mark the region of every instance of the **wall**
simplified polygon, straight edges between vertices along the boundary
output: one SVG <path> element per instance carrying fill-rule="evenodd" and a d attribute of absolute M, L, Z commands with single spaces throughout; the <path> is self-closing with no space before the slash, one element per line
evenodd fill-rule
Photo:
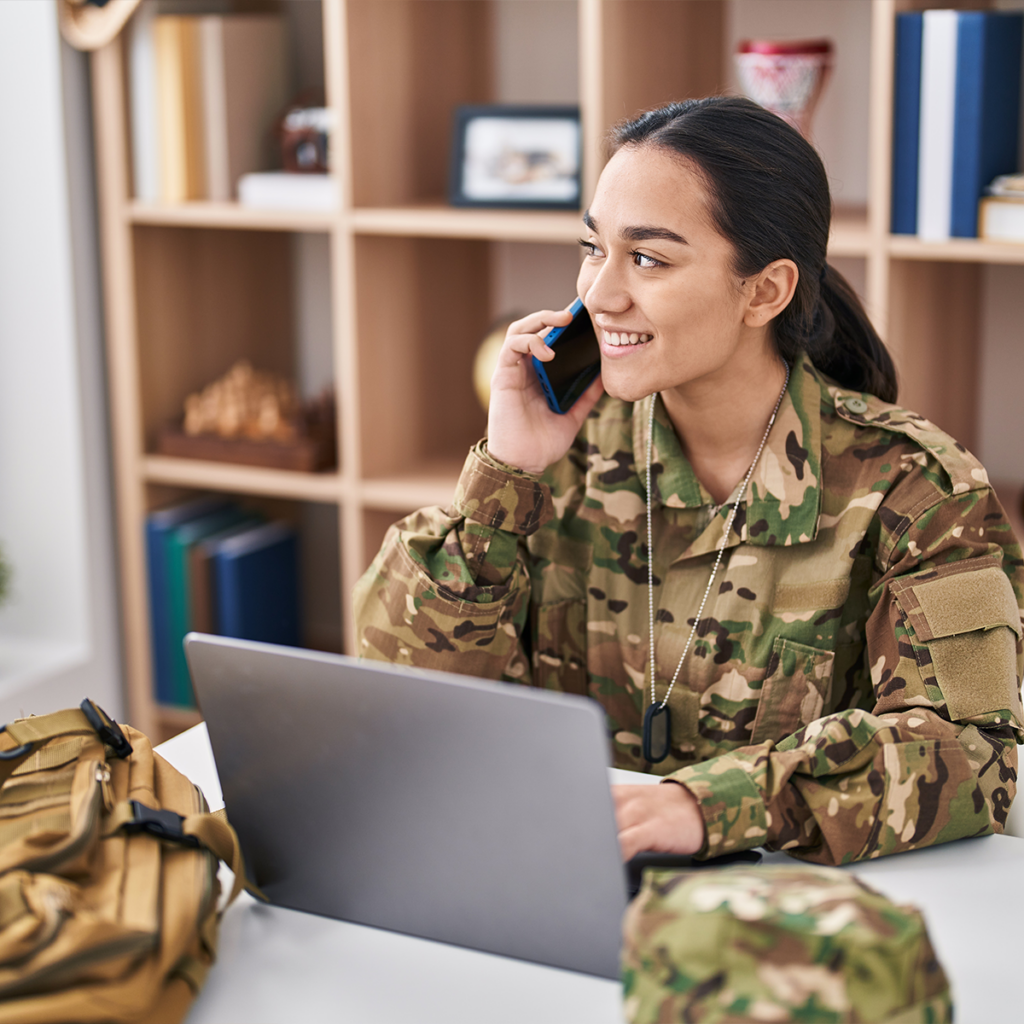
<path fill-rule="evenodd" d="M 0 131 L 6 150 L 0 164 L 0 541 L 14 570 L 13 594 L 0 613 L 0 723 L 24 713 L 43 713 L 92 697 L 116 717 L 122 714 L 123 701 L 116 628 L 115 563 L 105 415 L 102 337 L 87 58 L 62 45 L 56 25 L 56 4 L 26 0 L 6 0 L 0 6 Z"/>

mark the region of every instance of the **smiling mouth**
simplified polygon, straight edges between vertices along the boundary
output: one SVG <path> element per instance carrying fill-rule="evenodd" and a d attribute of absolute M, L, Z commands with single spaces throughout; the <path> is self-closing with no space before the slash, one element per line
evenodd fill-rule
<path fill-rule="evenodd" d="M 653 335 L 645 333 L 627 333 L 602 331 L 603 337 L 606 344 L 615 347 L 620 347 L 633 346 L 649 342 L 653 339 Z"/>

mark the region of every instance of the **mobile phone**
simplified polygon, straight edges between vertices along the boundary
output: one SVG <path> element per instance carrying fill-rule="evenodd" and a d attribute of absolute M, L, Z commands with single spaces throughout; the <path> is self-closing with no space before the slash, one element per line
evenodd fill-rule
<path fill-rule="evenodd" d="M 590 315 L 578 297 L 569 309 L 572 319 L 567 326 L 553 328 L 544 339 L 546 345 L 555 351 L 555 358 L 544 363 L 533 356 L 532 362 L 550 408 L 557 414 L 566 414 L 600 372 L 600 347 Z"/>

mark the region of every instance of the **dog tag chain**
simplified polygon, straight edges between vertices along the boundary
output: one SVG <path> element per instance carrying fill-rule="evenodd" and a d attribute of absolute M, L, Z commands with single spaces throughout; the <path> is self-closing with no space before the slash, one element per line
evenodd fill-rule
<path fill-rule="evenodd" d="M 642 756 L 648 763 L 659 763 L 667 757 L 671 748 L 671 714 L 668 701 L 701 622 L 701 618 L 724 554 L 740 503 L 746 491 L 775 421 L 789 382 L 790 370 L 787 363 L 785 381 L 755 456 L 742 482 L 728 516 L 712 571 L 691 630 L 665 696 L 659 703 L 656 696 L 656 678 L 657 674 L 655 637 L 652 502 L 652 445 L 655 409 L 658 393 L 652 395 L 649 418 L 646 451 L 646 490 L 649 616 L 650 641 L 648 661 L 650 667 L 651 703 L 643 717 L 641 741 Z M 723 505 L 712 508 L 712 519 L 719 513 Z"/>

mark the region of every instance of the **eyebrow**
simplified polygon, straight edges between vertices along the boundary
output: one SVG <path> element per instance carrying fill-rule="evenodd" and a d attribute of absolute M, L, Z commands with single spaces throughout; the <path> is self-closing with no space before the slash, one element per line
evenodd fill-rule
<path fill-rule="evenodd" d="M 622 230 L 621 237 L 626 241 L 632 242 L 655 239 L 665 240 L 683 245 L 687 245 L 685 238 L 666 228 L 651 226 L 631 226 Z M 597 226 L 588 209 L 583 215 L 583 223 L 591 230 L 597 233 Z"/>

